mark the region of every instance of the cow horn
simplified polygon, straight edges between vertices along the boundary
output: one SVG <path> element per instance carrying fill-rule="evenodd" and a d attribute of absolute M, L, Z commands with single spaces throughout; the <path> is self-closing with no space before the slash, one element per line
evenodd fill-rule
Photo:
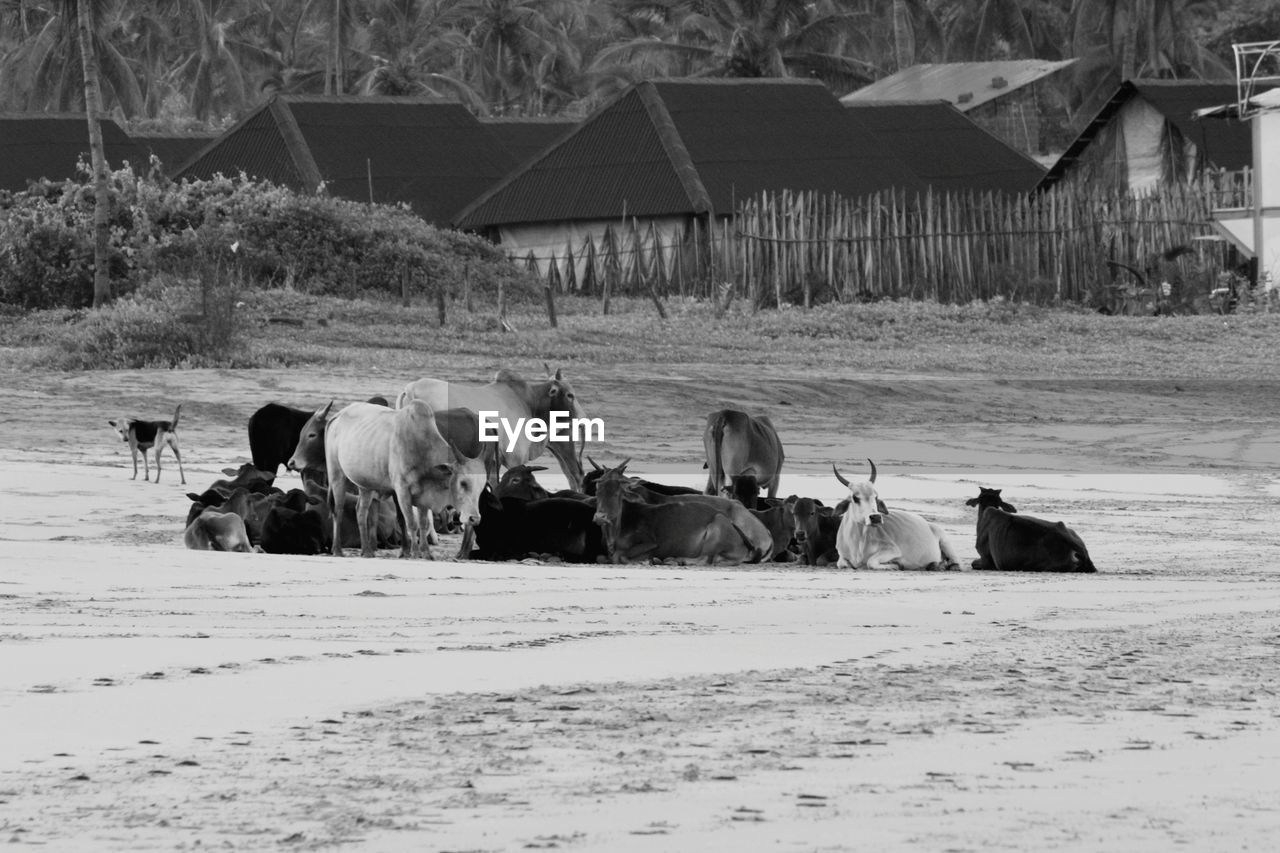
<path fill-rule="evenodd" d="M 877 470 L 874 462 L 869 458 L 867 460 L 869 464 L 871 469 L 870 482 L 875 483 L 877 475 Z"/>
<path fill-rule="evenodd" d="M 554 374 L 554 379 L 559 380 L 563 380 L 562 373 L 562 368 L 557 368 Z"/>
<path fill-rule="evenodd" d="M 327 420 L 329 414 L 333 405 L 334 401 L 332 398 L 323 410 L 320 416 L 320 420 Z"/>
<path fill-rule="evenodd" d="M 629 457 L 621 463 L 615 470 L 618 474 L 622 474 L 624 471 L 631 458 Z"/>
<path fill-rule="evenodd" d="M 850 487 L 850 482 L 844 477 L 840 474 L 834 463 L 832 463 L 833 472 L 840 483 L 846 487 Z"/>
<path fill-rule="evenodd" d="M 597 463 L 588 455 L 586 455 L 587 460 L 592 464 L 594 470 L 600 471 L 605 469 Z"/>
<path fill-rule="evenodd" d="M 549 378 L 552 374 L 552 370 L 549 365 L 545 360 L 544 362 L 544 368 Z"/>

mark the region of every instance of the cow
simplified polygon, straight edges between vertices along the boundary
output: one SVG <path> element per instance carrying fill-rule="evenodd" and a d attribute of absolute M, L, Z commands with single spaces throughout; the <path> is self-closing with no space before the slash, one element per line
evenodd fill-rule
<path fill-rule="evenodd" d="M 595 501 L 553 497 L 529 501 L 511 497 L 499 497 L 487 486 L 480 497 L 480 521 L 475 530 L 476 550 L 470 555 L 476 559 L 495 560 L 519 559 L 531 554 L 537 555 L 550 554 L 568 562 L 595 563 L 608 555 L 601 528 L 595 521 Z"/>
<path fill-rule="evenodd" d="M 467 408 L 476 412 L 492 411 L 513 426 L 521 418 L 537 418 L 549 423 L 552 412 L 567 412 L 572 419 L 583 416 L 574 391 L 558 369 L 545 380 L 538 382 L 526 381 L 512 371 L 505 369 L 498 371 L 491 383 L 479 386 L 426 378 L 409 383 L 398 397 L 396 406 L 403 407 L 411 400 L 422 400 L 434 409 Z M 499 481 L 499 469 L 526 464 L 547 450 L 555 457 L 571 488 L 579 491 L 582 487 L 583 473 L 577 447 L 573 441 L 529 440 L 523 431 L 511 451 L 504 433 L 497 442 L 485 442 L 486 450 L 484 458 L 489 484 L 496 489 Z"/>
<path fill-rule="evenodd" d="M 772 538 L 773 546 L 769 560 L 776 562 L 791 562 L 796 559 L 794 554 L 790 549 L 794 536 L 794 519 L 791 508 L 783 503 L 767 509 L 751 509 L 747 510 L 766 528 Z"/>
<path fill-rule="evenodd" d="M 832 465 L 837 480 L 850 489 L 850 503 L 842 518 L 837 535 L 838 568 L 929 570 L 959 568 L 957 557 L 944 532 L 918 515 L 902 510 L 889 511 L 880 498 L 874 485 L 877 475 L 875 463 L 868 459 L 871 469 L 870 480 L 852 484 Z"/>
<path fill-rule="evenodd" d="M 750 510 L 758 510 L 762 500 L 771 500 L 768 498 L 762 499 L 760 495 L 760 487 L 758 479 L 754 473 L 745 473 L 731 476 L 729 485 L 723 488 L 723 496 L 737 500 Z"/>
<path fill-rule="evenodd" d="M 205 509 L 196 516 L 187 526 L 184 533 L 184 542 L 187 548 L 197 550 L 227 551 L 248 553 L 253 550 L 246 532 L 243 520 L 234 513 Z"/>
<path fill-rule="evenodd" d="M 287 462 L 297 445 L 303 428 L 312 415 L 314 410 L 303 410 L 272 402 L 263 406 L 251 415 L 247 426 L 250 449 L 254 467 L 273 474 L 278 473 L 278 466 Z M 366 401 L 372 404 L 387 406 L 387 400 L 381 396 L 375 396 Z"/>
<path fill-rule="evenodd" d="M 394 500 L 375 499 L 375 547 L 379 549 L 400 547 L 402 543 L 399 527 L 399 514 Z M 318 500 L 311 508 L 320 515 L 323 526 L 322 539 L 323 551 L 331 551 L 333 530 L 332 511 L 329 505 L 327 486 L 308 472 L 303 477 L 303 487 L 308 496 Z M 342 527 L 344 534 L 341 548 L 357 548 L 361 546 L 358 521 L 356 513 L 357 501 L 356 495 L 348 493 L 344 501 Z"/>
<path fill-rule="evenodd" d="M 260 469 L 251 463 L 244 463 L 237 468 L 222 468 L 224 478 L 216 480 L 209 486 L 209 490 L 219 491 L 228 494 L 238 488 L 242 487 L 253 493 L 259 493 L 268 494 L 281 491 L 274 487 L 275 473 Z"/>
<path fill-rule="evenodd" d="M 526 501 L 539 500 L 548 498 L 549 494 L 536 480 L 533 472 L 546 470 L 545 466 L 539 466 L 518 465 L 510 468 L 502 475 L 494 494 L 500 499 L 510 497 Z"/>
<path fill-rule="evenodd" d="M 273 402 L 261 407 L 250 416 L 247 427 L 249 443 L 253 465 L 261 470 L 276 474 L 280 464 L 286 463 L 297 445 L 300 432 L 313 413 Z"/>
<path fill-rule="evenodd" d="M 188 493 L 187 497 L 193 501 L 189 511 L 188 523 L 208 507 L 221 512 L 233 512 L 242 518 L 251 543 L 256 545 L 260 543 L 264 521 L 271 508 L 283 498 L 286 493 L 276 488 L 270 493 L 253 492 L 244 487 L 239 487 L 224 495 L 220 489 L 210 489 L 200 495 Z"/>
<path fill-rule="evenodd" d="M 753 417 L 739 410 L 725 409 L 709 414 L 703 438 L 709 479 L 704 494 L 719 495 L 727 477 L 754 475 L 759 487 L 766 490 L 770 498 L 776 497 L 784 458 L 783 446 L 771 421 L 767 416 Z"/>
<path fill-rule="evenodd" d="M 265 553 L 311 555 L 322 553 L 325 547 L 325 532 L 324 515 L 314 507 L 323 502 L 321 498 L 309 495 L 304 490 L 292 489 L 271 506 L 262 523 L 260 546 Z"/>
<path fill-rule="evenodd" d="M 966 500 L 966 505 L 978 507 L 976 550 L 979 558 L 972 562 L 972 569 L 1007 571 L 1067 572 L 1092 573 L 1097 571 L 1081 538 L 1060 521 L 1055 523 L 1033 517 L 1016 514 L 1016 508 L 1002 499 L 1001 490 L 981 487 L 979 497 Z"/>
<path fill-rule="evenodd" d="M 818 566 L 833 564 L 840 559 L 836 547 L 838 532 L 843 514 L 837 514 L 832 508 L 823 506 L 812 498 L 792 497 L 786 499 L 791 506 L 794 523 L 794 538 L 799 546 L 802 560 L 809 565 Z"/>
<path fill-rule="evenodd" d="M 699 495 L 703 494 L 700 490 L 692 488 L 665 484 L 641 479 L 634 481 L 651 491 L 663 495 Z M 596 484 L 601 476 L 607 469 L 595 462 L 591 457 L 586 457 L 593 467 L 593 470 L 585 473 L 580 493 L 592 498 L 596 493 Z"/>
<path fill-rule="evenodd" d="M 597 481 L 595 522 L 603 528 L 612 561 L 618 563 L 664 558 L 705 559 L 709 565 L 719 561 L 730 563 L 757 562 L 768 556 L 772 540 L 759 522 L 748 515 L 748 519 L 764 536 L 764 546 L 760 545 L 760 536 L 754 532 L 747 532 L 723 510 L 710 502 L 715 499 L 692 500 L 693 496 L 664 497 L 648 493 L 646 500 L 637 498 L 646 491 L 625 477 L 626 461 L 617 468 L 606 470 Z M 660 498 L 662 502 L 650 503 L 652 498 Z"/>
<path fill-rule="evenodd" d="M 443 512 L 454 505 L 473 525 L 478 519 L 477 499 L 484 475 L 482 461 L 465 457 L 441 435 L 431 406 L 419 400 L 411 400 L 398 410 L 367 403 L 352 403 L 330 418 L 331 403 L 309 421 L 299 445 L 287 463 L 290 470 L 314 467 L 315 432 L 323 423 L 324 449 L 331 509 L 343 506 L 349 485 L 357 489 L 357 518 L 360 531 L 362 557 L 374 557 L 373 498 L 395 494 L 399 509 L 403 557 L 430 556 L 423 523 L 431 512 Z M 333 512 L 333 552 L 336 557 L 342 554 L 342 513 Z"/>

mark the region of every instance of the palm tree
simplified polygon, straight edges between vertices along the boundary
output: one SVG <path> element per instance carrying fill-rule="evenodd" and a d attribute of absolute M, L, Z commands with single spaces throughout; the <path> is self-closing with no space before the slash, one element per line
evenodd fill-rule
<path fill-rule="evenodd" d="M 86 106 L 81 54 L 83 50 L 77 20 L 78 7 L 74 0 L 59 0 L 41 11 L 39 26 L 31 26 L 29 37 L 15 45 L 0 60 L 1 97 L 7 103 L 24 111 L 78 111 Z M 140 115 L 143 110 L 144 99 L 130 60 L 115 46 L 127 43 L 129 35 L 127 5 L 114 0 L 91 0 L 88 43 L 97 59 L 99 87 L 105 109 L 119 109 L 127 116 Z"/>
<path fill-rule="evenodd" d="M 1229 78 L 1233 73 L 1221 60 L 1197 42 L 1195 25 L 1208 19 L 1220 9 L 1222 0 L 1075 0 L 1070 17 L 1073 53 L 1081 58 L 1075 69 L 1077 99 L 1087 104 L 1106 98 L 1122 80 L 1150 77 L 1185 79 Z"/>
<path fill-rule="evenodd" d="M 461 21 L 461 7 L 451 0 L 379 0 L 370 6 L 366 30 L 367 46 L 365 53 L 369 68 L 355 83 L 356 90 L 365 94 L 451 96 L 477 109 L 483 109 L 483 99 L 460 77 L 460 59 L 468 49 L 468 38 L 459 28 Z"/>
<path fill-rule="evenodd" d="M 634 77 L 673 74 L 728 77 L 817 77 L 845 89 L 872 81 L 881 71 L 874 63 L 848 56 L 841 48 L 843 42 L 858 41 L 870 48 L 867 31 L 872 19 L 865 11 L 842 12 L 825 0 L 625 0 L 621 13 L 661 27 L 662 36 L 637 38 L 600 51 L 595 64 L 599 70 Z"/>
<path fill-rule="evenodd" d="M 77 30 L 79 50 L 83 75 L 84 93 L 92 164 L 95 201 L 94 210 L 94 267 L 93 308 L 101 308 L 110 299 L 109 262 L 109 221 L 110 205 L 107 167 L 101 127 L 102 105 L 99 66 L 95 43 L 96 23 L 102 11 L 102 0 L 63 0 L 64 10 L 68 16 L 74 14 L 78 24 Z"/>
<path fill-rule="evenodd" d="M 466 0 L 461 4 L 462 26 L 470 39 L 463 67 L 469 82 L 482 96 L 492 112 L 502 114 L 536 111 L 543 98 L 548 69 L 574 49 L 563 24 L 573 4 L 559 0 Z"/>

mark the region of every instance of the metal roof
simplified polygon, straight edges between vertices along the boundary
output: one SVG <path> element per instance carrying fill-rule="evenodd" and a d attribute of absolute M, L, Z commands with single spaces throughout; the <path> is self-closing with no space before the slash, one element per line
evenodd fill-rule
<path fill-rule="evenodd" d="M 652 80 L 636 84 L 596 111 L 539 158 L 523 166 L 469 206 L 454 222 L 460 227 L 473 228 L 522 223 L 732 212 L 739 201 L 765 190 L 819 190 L 854 196 L 893 186 L 924 189 L 918 178 L 854 117 L 850 117 L 820 82 L 803 80 L 696 80 Z"/>
<path fill-rule="evenodd" d="M 914 101 L 943 100 L 966 112 L 1038 81 L 1074 63 L 1075 58 L 1061 61 L 1029 60 L 919 64 L 911 66 L 842 97 L 841 103 L 883 100 L 894 101 Z"/>
<path fill-rule="evenodd" d="M 23 191 L 33 182 L 43 178 L 58 181 L 75 178 L 77 161 L 82 156 L 89 161 L 88 123 L 84 113 L 0 113 L 0 190 Z M 100 122 L 107 161 L 110 167 L 118 168 L 126 159 L 139 169 L 145 169 L 147 156 L 114 120 L 107 119 Z"/>
<path fill-rule="evenodd" d="M 175 133 L 153 132 L 137 132 L 130 134 L 135 143 L 147 154 L 158 158 L 165 173 L 171 175 L 177 173 L 184 164 L 220 135 L 218 132 L 209 132 Z"/>
<path fill-rule="evenodd" d="M 352 200 L 385 203 L 407 202 L 425 220 L 445 227 L 460 208 L 516 166 L 516 161 L 462 104 L 435 99 L 367 96 L 288 96 L 276 96 L 211 144 L 181 170 L 180 177 L 208 178 L 219 172 L 230 175 L 240 172 L 312 193 L 322 184 L 330 194 Z"/>
<path fill-rule="evenodd" d="M 869 101 L 846 104 L 846 110 L 858 116 L 922 181 L 940 191 L 959 191 L 966 190 L 1023 193 L 1033 191 L 1046 170 L 1032 159 L 976 124 L 953 106 L 943 101 L 903 102 Z"/>
<path fill-rule="evenodd" d="M 522 164 L 539 154 L 571 130 L 578 123 L 579 119 L 557 116 L 543 117 L 480 117 L 480 122 L 492 132 L 501 144 L 513 157 L 516 162 Z"/>

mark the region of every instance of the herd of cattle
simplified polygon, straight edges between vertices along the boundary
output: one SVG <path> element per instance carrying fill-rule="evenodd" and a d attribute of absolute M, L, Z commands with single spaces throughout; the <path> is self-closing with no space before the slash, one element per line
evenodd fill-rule
<path fill-rule="evenodd" d="M 771 421 L 733 409 L 709 414 L 703 435 L 709 481 L 703 491 L 629 477 L 626 461 L 611 469 L 599 465 L 573 440 L 534 440 L 526 434 L 509 444 L 481 441 L 477 411 L 497 411 L 500 417 L 550 419 L 550 412 L 582 413 L 573 391 L 559 370 L 535 383 L 504 369 L 486 386 L 423 379 L 409 384 L 392 405 L 380 397 L 335 409 L 332 402 L 314 413 L 270 402 L 253 414 L 247 423 L 252 460 L 192 498 L 184 540 L 193 549 L 312 554 L 358 547 L 368 557 L 381 548 L 400 547 L 402 556 L 426 556 L 441 532 L 464 532 L 459 557 L 490 560 L 554 557 L 569 562 L 632 562 L 669 558 L 730 563 L 777 561 L 860 569 L 959 569 L 957 554 L 940 527 L 909 511 L 888 508 L 878 494 L 874 461 L 867 480 L 851 481 L 831 466 L 849 495 L 833 507 L 809 497 L 777 497 L 785 450 Z M 1065 525 L 1018 514 L 997 489 L 984 488 L 966 504 L 978 507 L 975 570 L 1096 572 L 1082 538 Z M 571 488 L 549 494 L 537 481 L 530 461 L 546 451 L 556 459 Z M 280 465 L 301 474 L 303 488 L 283 491 L 273 484 Z M 593 470 L 582 469 L 584 455 Z"/>

